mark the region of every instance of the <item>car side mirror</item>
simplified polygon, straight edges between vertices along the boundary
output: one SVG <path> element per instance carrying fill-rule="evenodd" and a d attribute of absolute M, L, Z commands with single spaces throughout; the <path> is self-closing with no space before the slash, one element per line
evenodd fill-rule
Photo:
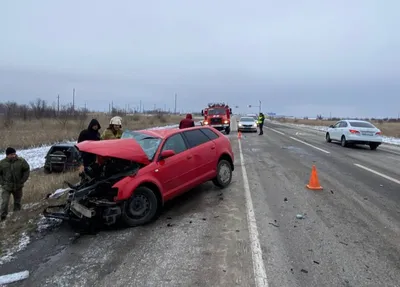
<path fill-rule="evenodd" d="M 202 109 L 201 111 L 201 115 L 204 116 L 204 113 Z"/>
<path fill-rule="evenodd" d="M 163 159 L 165 159 L 171 157 L 175 155 L 175 152 L 172 150 L 165 150 L 161 152 L 160 156 L 160 160 Z"/>
<path fill-rule="evenodd" d="M 329 128 L 334 128 L 334 125 L 330 125 Z"/>

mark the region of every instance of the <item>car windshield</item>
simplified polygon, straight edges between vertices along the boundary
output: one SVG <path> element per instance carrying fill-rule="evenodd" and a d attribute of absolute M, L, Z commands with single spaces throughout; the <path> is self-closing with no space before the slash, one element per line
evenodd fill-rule
<path fill-rule="evenodd" d="M 226 114 L 226 110 L 223 108 L 211 108 L 213 109 L 208 109 L 208 115 L 224 115 Z"/>
<path fill-rule="evenodd" d="M 251 117 L 243 117 L 239 119 L 241 120 L 239 121 L 246 122 L 254 122 L 255 119 Z"/>
<path fill-rule="evenodd" d="M 157 137 L 150 136 L 144 133 L 133 131 L 125 130 L 127 131 L 124 131 L 121 138 L 126 138 L 135 139 L 139 144 L 142 148 L 148 157 L 149 160 L 152 161 L 157 150 L 162 140 L 161 138 Z"/>
<path fill-rule="evenodd" d="M 353 122 L 351 121 L 349 122 L 352 127 L 357 127 L 372 128 L 376 128 L 373 125 L 367 122 Z"/>

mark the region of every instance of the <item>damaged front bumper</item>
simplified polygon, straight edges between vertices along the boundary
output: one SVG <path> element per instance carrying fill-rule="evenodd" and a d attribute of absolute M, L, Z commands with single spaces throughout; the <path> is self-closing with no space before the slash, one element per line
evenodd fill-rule
<path fill-rule="evenodd" d="M 52 205 L 47 207 L 43 212 L 44 217 L 60 219 L 66 221 L 81 222 L 83 221 L 90 222 L 91 220 L 96 221 L 99 219 L 106 225 L 111 225 L 115 224 L 121 215 L 122 211 L 120 206 L 113 202 L 105 201 L 97 200 L 99 201 L 91 200 L 91 209 L 82 204 L 76 201 L 72 201 L 69 203 L 58 205 Z"/>
<path fill-rule="evenodd" d="M 111 225 L 115 224 L 122 214 L 122 204 L 113 200 L 118 193 L 118 189 L 112 187 L 115 183 L 125 177 L 136 173 L 139 168 L 135 167 L 126 171 L 101 179 L 87 178 L 77 185 L 67 184 L 69 187 L 65 189 L 59 189 L 46 197 L 50 199 L 59 199 L 67 194 L 66 204 L 57 205 L 50 205 L 43 211 L 43 215 L 48 218 L 54 218 L 67 221 L 87 223 L 101 223 L 107 225 Z"/>

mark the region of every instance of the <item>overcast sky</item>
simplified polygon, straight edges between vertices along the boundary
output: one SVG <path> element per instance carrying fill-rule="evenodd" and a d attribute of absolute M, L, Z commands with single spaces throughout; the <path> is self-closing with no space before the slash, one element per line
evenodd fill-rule
<path fill-rule="evenodd" d="M 116 106 L 138 106 L 141 99 L 145 107 L 174 108 L 174 93 L 178 93 L 178 110 L 201 110 L 209 101 L 225 101 L 245 112 L 259 110 L 246 108 L 248 104 L 256 105 L 262 100 L 263 112 L 300 116 L 318 114 L 344 116 L 397 116 L 400 111 L 400 35 L 399 0 L 273 0 L 213 0 L 160 0 L 156 1 L 122 0 L 115 1 L 97 0 L 0 0 L 0 101 L 13 100 L 26 103 L 38 97 L 53 102 L 59 93 L 62 102 L 72 102 L 72 89 L 76 88 L 76 105 L 107 111 L 109 102 L 113 101 Z"/>

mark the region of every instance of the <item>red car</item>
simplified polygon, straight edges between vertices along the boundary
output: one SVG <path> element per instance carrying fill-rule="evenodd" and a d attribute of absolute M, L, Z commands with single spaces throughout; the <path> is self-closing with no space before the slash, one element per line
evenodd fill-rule
<path fill-rule="evenodd" d="M 224 188 L 230 184 L 234 167 L 234 157 L 230 140 L 217 130 L 206 126 L 184 129 L 170 129 L 131 131 L 125 131 L 121 139 L 100 141 L 87 141 L 77 144 L 78 150 L 98 155 L 98 161 L 90 167 L 85 169 L 81 183 L 76 186 L 70 185 L 67 203 L 61 206 L 63 212 L 49 212 L 50 205 L 44 212 L 44 216 L 89 223 L 100 220 L 107 225 L 113 224 L 121 218 L 128 226 L 142 225 L 151 221 L 159 214 L 165 202 L 201 184 L 211 180 L 217 187 Z"/>

